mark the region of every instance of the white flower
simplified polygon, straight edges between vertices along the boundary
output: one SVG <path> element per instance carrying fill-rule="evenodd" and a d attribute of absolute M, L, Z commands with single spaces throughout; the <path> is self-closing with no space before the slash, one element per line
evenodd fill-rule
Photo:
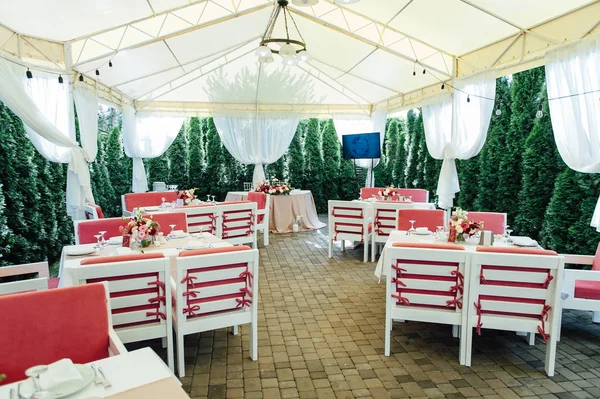
<path fill-rule="evenodd" d="M 463 233 L 463 228 L 461 226 L 457 226 L 456 228 L 456 232 L 459 234 Z"/>

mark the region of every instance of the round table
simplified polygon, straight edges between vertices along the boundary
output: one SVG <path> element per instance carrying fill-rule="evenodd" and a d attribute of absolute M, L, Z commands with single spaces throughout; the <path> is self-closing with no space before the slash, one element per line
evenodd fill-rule
<path fill-rule="evenodd" d="M 287 233 L 293 231 L 293 224 L 298 216 L 302 216 L 302 229 L 307 230 L 323 228 L 327 225 L 321 222 L 318 218 L 314 200 L 311 191 L 307 190 L 292 191 L 289 195 L 271 195 L 271 205 L 269 223 L 269 231 L 276 233 Z M 233 191 L 235 192 L 227 192 L 226 201 L 236 201 L 247 200 L 248 196 L 248 192 Z"/>

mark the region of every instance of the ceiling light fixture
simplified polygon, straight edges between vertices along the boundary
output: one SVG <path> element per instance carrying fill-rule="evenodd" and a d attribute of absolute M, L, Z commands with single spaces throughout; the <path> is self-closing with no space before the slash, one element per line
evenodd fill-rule
<path fill-rule="evenodd" d="M 302 7 L 307 7 L 316 5 L 319 1 L 320 0 L 292 0 L 292 3 L 297 6 Z"/>
<path fill-rule="evenodd" d="M 307 62 L 313 59 L 307 51 L 305 42 L 300 32 L 292 15 L 287 8 L 289 2 L 286 0 L 278 0 L 264 33 L 260 44 L 255 53 L 258 57 L 259 63 L 268 63 L 273 61 L 273 54 L 278 54 L 283 57 L 283 64 L 287 66 L 293 66 L 297 64 L 299 60 Z M 273 33 L 277 20 L 282 13 L 283 22 L 285 27 L 285 38 L 273 37 Z M 292 24 L 299 39 L 291 39 L 289 29 L 289 20 Z M 306 5 L 312 5 L 312 0 L 293 0 L 294 4 L 306 2 Z"/>

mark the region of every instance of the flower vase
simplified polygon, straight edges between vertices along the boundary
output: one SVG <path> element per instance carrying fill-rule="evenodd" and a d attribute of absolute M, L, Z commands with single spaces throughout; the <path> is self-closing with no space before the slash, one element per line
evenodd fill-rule
<path fill-rule="evenodd" d="M 456 242 L 457 238 L 457 233 L 455 228 L 450 228 L 448 238 L 448 242 L 452 243 Z"/>
<path fill-rule="evenodd" d="M 464 233 L 460 233 L 462 234 L 457 234 L 456 238 L 456 242 L 464 242 L 466 241 L 464 235 Z"/>

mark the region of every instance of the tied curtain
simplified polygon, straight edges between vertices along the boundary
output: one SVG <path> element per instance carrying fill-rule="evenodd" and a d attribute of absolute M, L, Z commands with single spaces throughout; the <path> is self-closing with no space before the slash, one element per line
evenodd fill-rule
<path fill-rule="evenodd" d="M 133 165 L 132 192 L 144 192 L 148 191 L 148 186 L 147 177 L 143 161 L 144 158 L 155 158 L 160 156 L 166 151 L 176 138 L 184 121 L 182 117 L 159 116 L 145 113 L 140 113 L 136 114 L 132 106 L 128 105 L 123 105 L 123 139 L 125 154 L 129 157 L 133 159 Z"/>
<path fill-rule="evenodd" d="M 228 113 L 214 112 L 213 118 L 219 135 L 225 147 L 236 160 L 244 164 L 255 164 L 252 185 L 256 186 L 265 180 L 263 164 L 270 164 L 276 162 L 285 153 L 294 137 L 299 121 L 299 115 L 290 113 Z"/>
<path fill-rule="evenodd" d="M 559 47 L 546 53 L 545 60 L 546 81 L 550 114 L 555 140 L 561 157 L 570 168 L 583 173 L 600 173 L 600 38 L 596 37 L 569 45 Z M 600 231 L 600 198 L 592 215 L 591 225 Z"/>
<path fill-rule="evenodd" d="M 94 160 L 97 150 L 97 115 L 98 101 L 96 93 L 78 85 L 74 89 L 79 118 L 82 123 L 80 128 L 82 147 L 75 141 L 74 111 L 69 86 L 69 78 L 65 77 L 65 83 L 59 84 L 57 76 L 36 71 L 32 79 L 26 79 L 25 68 L 0 58 L 0 99 L 23 121 L 26 133 L 39 153 L 45 158 L 53 162 L 68 163 L 66 198 L 67 213 L 75 220 L 84 218 L 84 208 L 86 203 L 94 203 L 91 187 L 88 163 Z"/>
<path fill-rule="evenodd" d="M 440 208 L 448 209 L 453 206 L 453 200 L 460 187 L 455 161 L 457 159 L 465 160 L 476 156 L 484 145 L 493 110 L 496 87 L 496 70 L 489 70 L 478 74 L 455 81 L 453 94 L 447 93 L 424 100 L 422 107 L 425 135 L 428 151 L 433 158 L 443 161 L 437 187 L 438 204 Z"/>
<path fill-rule="evenodd" d="M 349 134 L 372 133 L 378 132 L 380 136 L 380 151 L 383 146 L 387 115 L 387 110 L 374 111 L 371 116 L 361 115 L 334 115 L 333 118 L 335 128 L 340 142 L 342 142 L 342 137 Z M 373 177 L 374 173 L 373 168 L 379 164 L 380 160 L 378 157 L 377 159 L 363 159 L 355 160 L 355 164 L 360 167 L 367 169 L 367 174 L 365 187 L 373 187 Z"/>

